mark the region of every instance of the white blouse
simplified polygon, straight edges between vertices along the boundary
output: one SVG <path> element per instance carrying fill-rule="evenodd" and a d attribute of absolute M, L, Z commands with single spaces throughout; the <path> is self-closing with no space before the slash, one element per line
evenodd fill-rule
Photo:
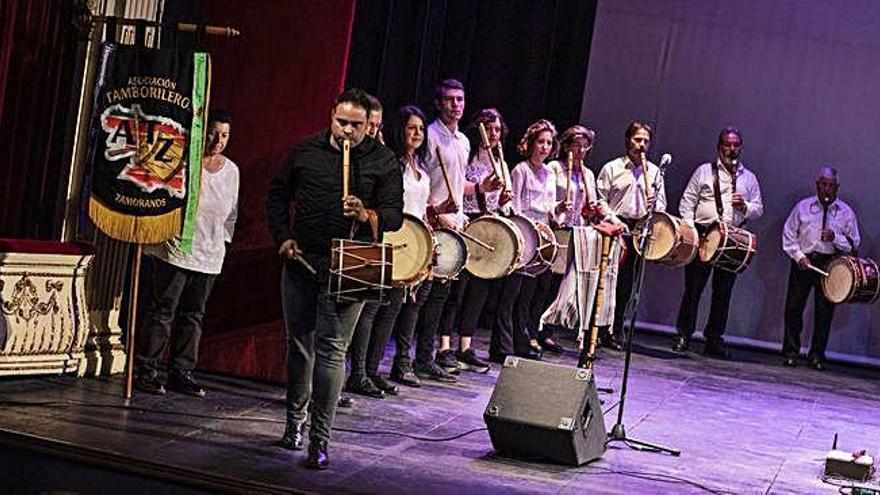
<path fill-rule="evenodd" d="M 403 182 L 404 191 L 403 198 L 404 204 L 403 209 L 404 213 L 410 214 L 421 219 L 425 219 L 427 203 L 430 192 L 430 178 L 427 173 L 420 165 L 416 164 L 415 168 L 418 168 L 418 177 L 413 165 L 404 163 Z"/>
<path fill-rule="evenodd" d="M 514 211 L 532 220 L 548 224 L 556 204 L 556 181 L 553 173 L 548 165 L 543 163 L 534 171 L 529 161 L 523 161 L 516 165 L 511 174 Z"/>

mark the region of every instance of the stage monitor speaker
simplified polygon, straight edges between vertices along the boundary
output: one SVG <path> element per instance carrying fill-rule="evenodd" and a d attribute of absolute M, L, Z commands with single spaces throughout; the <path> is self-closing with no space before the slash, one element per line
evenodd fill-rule
<path fill-rule="evenodd" d="M 532 459 L 542 459 L 566 465 L 578 466 L 601 457 L 605 451 L 607 434 L 593 373 L 585 369 L 530 360 L 510 356 L 505 361 L 484 415 L 493 447 L 499 453 L 506 456 Z"/>

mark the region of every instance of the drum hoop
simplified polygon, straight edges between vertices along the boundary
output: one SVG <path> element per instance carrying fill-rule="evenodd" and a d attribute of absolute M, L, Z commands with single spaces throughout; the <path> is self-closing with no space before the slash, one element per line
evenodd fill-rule
<path fill-rule="evenodd" d="M 504 273 L 501 277 L 508 275 L 516 270 L 520 260 L 523 254 L 525 241 L 519 228 L 515 222 L 509 218 L 504 217 L 496 214 L 487 214 L 476 219 L 468 224 L 468 227 L 476 223 L 481 221 L 493 224 L 501 225 L 508 233 L 513 235 L 514 247 L 513 258 L 506 268 Z M 465 231 L 468 231 L 466 226 Z"/>
<path fill-rule="evenodd" d="M 423 231 L 418 233 L 427 233 L 427 240 L 430 246 L 426 256 L 420 262 L 415 275 L 407 279 L 393 281 L 393 285 L 404 288 L 414 286 L 420 284 L 429 274 L 436 247 L 434 239 L 433 231 L 428 224 L 416 216 L 408 213 L 403 213 L 405 226 L 407 219 Z M 393 276 L 393 268 L 392 270 L 392 278 Z M 403 226 L 398 231 L 404 228 Z"/>

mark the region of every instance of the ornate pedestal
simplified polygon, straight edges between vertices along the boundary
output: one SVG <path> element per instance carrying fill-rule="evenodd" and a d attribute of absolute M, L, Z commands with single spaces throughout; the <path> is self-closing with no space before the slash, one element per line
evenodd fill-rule
<path fill-rule="evenodd" d="M 89 328 L 84 286 L 85 276 L 93 256 L 93 249 L 89 245 L 35 241 L 0 240 L 0 375 L 20 375 L 68 372 L 78 370 L 84 355 L 83 350 Z"/>
<path fill-rule="evenodd" d="M 88 318 L 90 331 L 85 344 L 85 354 L 78 371 L 80 376 L 105 376 L 124 372 L 127 358 L 122 339 L 123 331 L 119 322 L 120 313 L 122 309 L 122 297 L 126 282 L 125 274 L 128 261 L 130 244 L 117 241 L 97 231 L 95 241 L 97 253 L 86 282 L 89 304 Z"/>

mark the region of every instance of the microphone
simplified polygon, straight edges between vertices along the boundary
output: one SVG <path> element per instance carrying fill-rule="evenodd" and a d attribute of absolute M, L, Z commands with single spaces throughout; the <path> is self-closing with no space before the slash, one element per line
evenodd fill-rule
<path fill-rule="evenodd" d="M 665 168 L 671 164 L 673 158 L 671 154 L 667 153 L 666 153 L 662 155 L 661 160 L 659 165 L 660 169 Z"/>

